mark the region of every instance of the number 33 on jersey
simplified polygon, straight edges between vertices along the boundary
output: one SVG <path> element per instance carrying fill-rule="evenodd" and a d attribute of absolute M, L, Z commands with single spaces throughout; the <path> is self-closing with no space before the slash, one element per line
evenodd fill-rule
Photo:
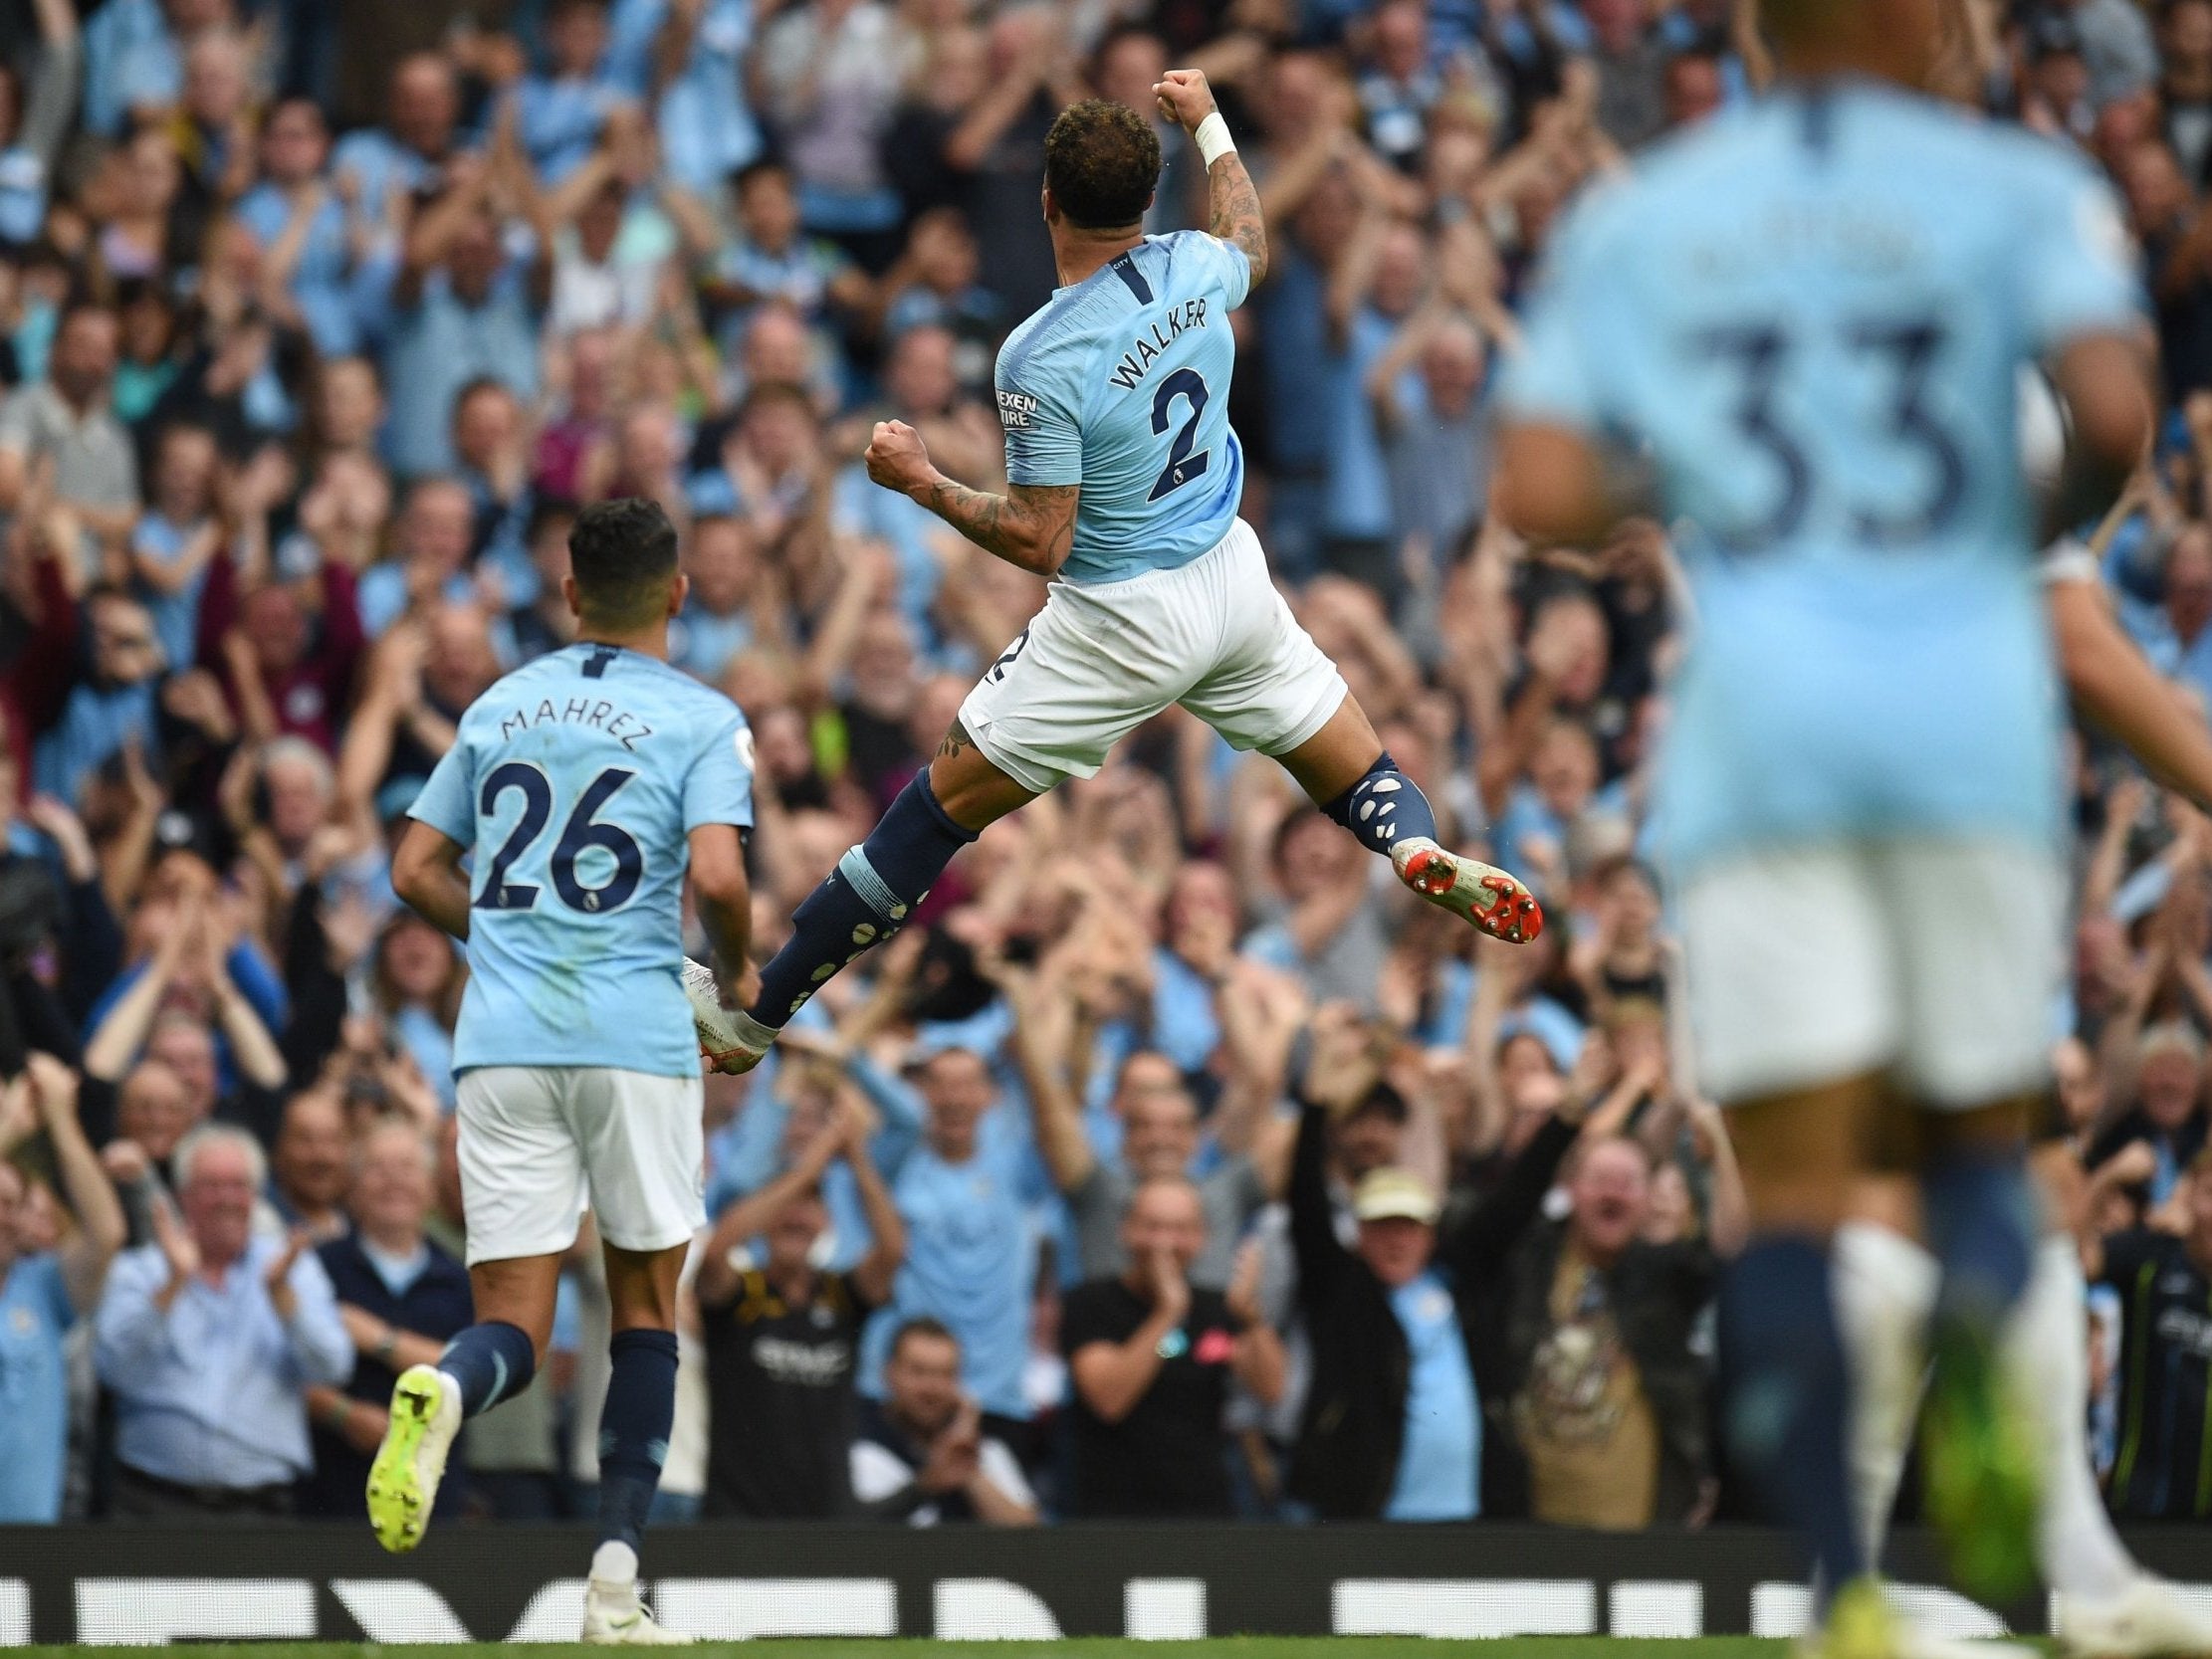
<path fill-rule="evenodd" d="M 682 963 L 680 907 L 690 831 L 704 824 L 751 825 L 752 739 L 741 714 L 726 698 L 652 657 L 601 645 L 577 644 L 540 659 L 500 681 L 463 716 L 457 740 L 435 769 L 409 813 L 473 852 L 470 968 L 455 1057 L 456 1067 L 596 1065 L 678 1077 L 697 1074 L 697 1044 L 678 974 Z"/>
<path fill-rule="evenodd" d="M 1242 458 L 1225 407 L 1235 353 L 1228 312 L 1244 301 L 1249 267 L 1241 251 L 1203 232 L 1181 232 L 1140 243 L 1079 284 L 1057 291 L 1052 301 L 1008 337 L 997 359 L 995 381 L 1010 483 L 1027 487 L 1081 486 L 1072 547 L 1059 575 L 1078 584 L 1108 582 L 1188 564 L 1222 541 L 1235 518 L 1241 492 Z"/>

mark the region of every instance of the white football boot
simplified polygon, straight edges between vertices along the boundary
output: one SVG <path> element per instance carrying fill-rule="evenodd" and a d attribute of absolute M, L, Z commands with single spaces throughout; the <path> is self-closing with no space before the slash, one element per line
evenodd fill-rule
<path fill-rule="evenodd" d="M 2118 1595 L 2101 1600 L 2061 1595 L 2053 1596 L 2053 1619 L 2061 1650 L 2080 1659 L 2204 1659 L 2212 1654 L 2212 1613 L 2175 1584 L 2147 1573 L 2140 1573 Z"/>

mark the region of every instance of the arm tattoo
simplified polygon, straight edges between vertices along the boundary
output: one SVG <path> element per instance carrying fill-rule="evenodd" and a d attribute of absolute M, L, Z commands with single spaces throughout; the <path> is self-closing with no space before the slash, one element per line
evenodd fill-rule
<path fill-rule="evenodd" d="M 1211 231 L 1217 238 L 1232 243 L 1245 253 L 1250 266 L 1250 285 L 1257 288 L 1268 268 L 1268 245 L 1257 191 L 1239 156 L 1232 151 L 1218 158 L 1209 171 Z"/>
<path fill-rule="evenodd" d="M 935 752 L 939 758 L 957 759 L 966 748 L 973 746 L 973 739 L 957 719 Z"/>
<path fill-rule="evenodd" d="M 1056 572 L 1071 547 L 1079 486 L 1029 487 L 1015 485 L 1003 496 L 977 491 L 941 477 L 916 499 L 972 541 L 996 556 L 1032 573 L 1049 576 Z"/>

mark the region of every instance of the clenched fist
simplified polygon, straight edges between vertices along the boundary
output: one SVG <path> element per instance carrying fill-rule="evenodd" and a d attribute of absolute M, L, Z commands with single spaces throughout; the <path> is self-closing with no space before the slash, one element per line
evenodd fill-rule
<path fill-rule="evenodd" d="M 931 482 L 936 476 L 925 445 L 917 430 L 903 422 L 894 420 L 876 423 L 864 457 L 869 477 L 880 486 L 909 495 Z"/>
<path fill-rule="evenodd" d="M 1204 73 L 1196 70 L 1169 70 L 1153 89 L 1162 114 L 1178 122 L 1188 131 L 1194 131 L 1210 115 L 1217 111 L 1217 104 Z"/>

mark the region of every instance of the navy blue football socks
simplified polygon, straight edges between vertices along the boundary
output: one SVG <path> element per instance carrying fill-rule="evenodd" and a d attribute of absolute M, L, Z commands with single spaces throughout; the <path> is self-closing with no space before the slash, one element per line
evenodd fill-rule
<path fill-rule="evenodd" d="M 1846 1452 L 1849 1402 L 1847 1360 L 1834 1311 L 1829 1253 L 1817 1239 L 1799 1234 L 1769 1234 L 1754 1239 L 1724 1273 L 1719 1304 L 1725 1429 L 1736 1468 L 1754 1483 L 1772 1513 L 1790 1525 L 1812 1550 L 1818 1583 L 1829 1593 L 1865 1573 L 1865 1560 L 1852 1503 Z"/>
<path fill-rule="evenodd" d="M 1944 1269 L 1935 1314 L 1938 1323 L 1955 1322 L 1982 1333 L 1992 1333 L 2024 1291 L 2032 1268 L 2037 1231 L 2036 1202 L 2024 1153 L 2018 1146 L 1950 1148 L 1933 1159 L 1921 1175 L 1929 1246 Z"/>
<path fill-rule="evenodd" d="M 937 800 L 926 768 L 900 793 L 862 845 L 847 851 L 832 874 L 793 912 L 791 936 L 762 970 L 762 990 L 749 1014 L 764 1027 L 778 1031 L 828 979 L 860 955 L 896 933 L 960 850 L 976 840 L 978 833 L 956 823 Z"/>
<path fill-rule="evenodd" d="M 1392 756 L 1385 750 L 1355 784 L 1320 807 L 1324 814 L 1350 831 L 1369 850 L 1388 857 L 1399 842 L 1438 837 L 1434 813 L 1421 788 L 1399 768 Z"/>
<path fill-rule="evenodd" d="M 677 1337 L 670 1331 L 634 1329 L 616 1333 L 610 1341 L 611 1372 L 601 1413 L 598 1443 L 599 1487 L 598 1543 L 620 1542 L 638 1551 L 667 1454 L 674 1415 L 678 1349 Z"/>
<path fill-rule="evenodd" d="M 460 1385 L 463 1415 L 472 1418 L 527 1389 L 535 1373 L 535 1354 L 530 1339 L 519 1327 L 503 1322 L 490 1322 L 467 1327 L 452 1339 L 439 1359 L 439 1368 Z"/>

